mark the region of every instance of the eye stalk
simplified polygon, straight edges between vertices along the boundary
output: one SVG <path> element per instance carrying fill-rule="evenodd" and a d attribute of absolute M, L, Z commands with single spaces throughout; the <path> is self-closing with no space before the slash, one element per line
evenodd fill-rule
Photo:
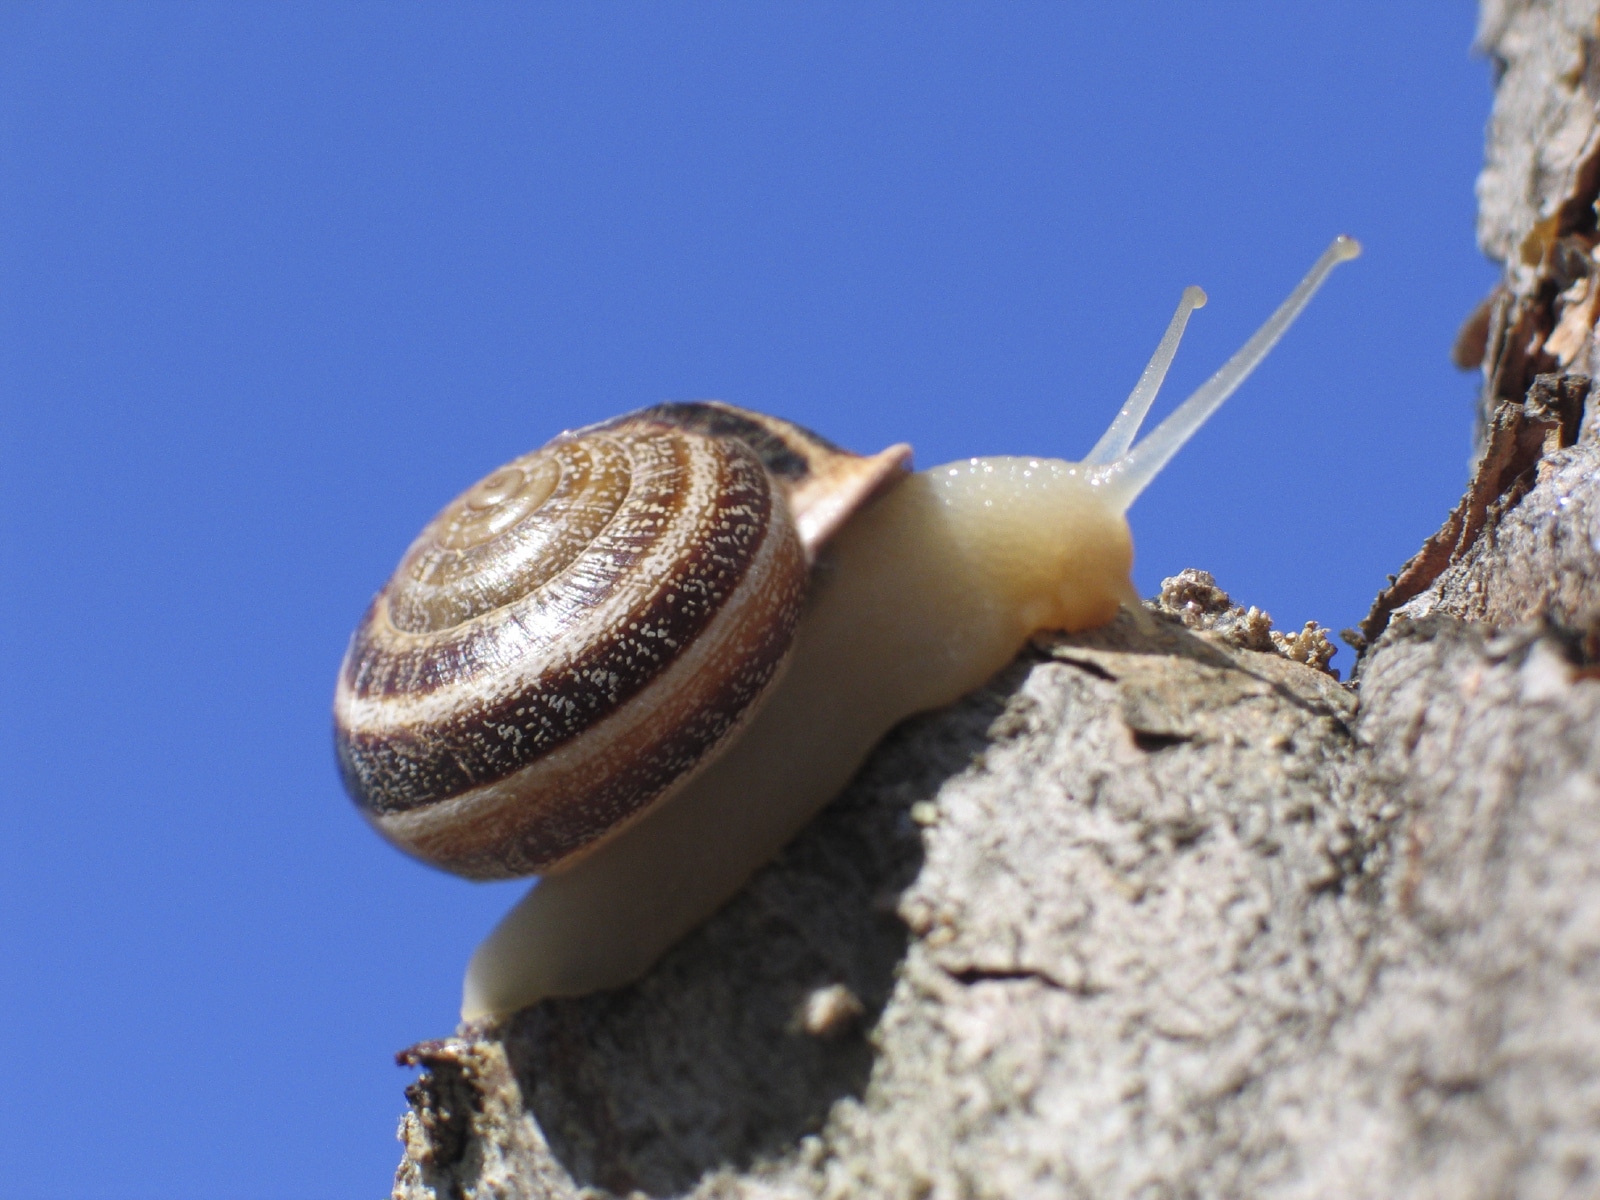
<path fill-rule="evenodd" d="M 1192 312 L 1206 305 L 1208 297 L 1201 287 L 1191 285 L 1185 289 L 1167 329 L 1130 396 L 1100 440 L 1082 461 L 1088 465 L 1109 464 L 1121 459 L 1128 451 L 1151 405 L 1159 392 L 1176 353 Z"/>
<path fill-rule="evenodd" d="M 1178 450 L 1186 443 L 1233 392 L 1243 383 L 1288 330 L 1335 267 L 1360 255 L 1361 247 L 1355 239 L 1342 234 L 1334 240 L 1284 302 L 1227 362 L 1135 447 L 1132 442 L 1165 377 L 1191 313 L 1206 302 L 1205 293 L 1196 287 L 1187 288 L 1167 331 L 1126 404 L 1083 462 L 1099 467 L 1094 476 L 1110 505 L 1124 513 Z"/>

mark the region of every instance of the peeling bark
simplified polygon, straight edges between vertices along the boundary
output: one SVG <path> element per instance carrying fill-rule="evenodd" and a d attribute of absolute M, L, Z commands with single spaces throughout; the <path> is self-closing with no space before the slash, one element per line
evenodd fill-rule
<path fill-rule="evenodd" d="M 1040 641 L 983 691 L 896 730 L 847 791 L 739 896 L 634 987 L 578 1000 L 554 1000 L 404 1053 L 426 1071 L 410 1090 L 396 1198 L 633 1196 L 723 1197 L 1572 1196 L 1600 1193 L 1600 418 L 1586 378 L 1596 371 L 1596 199 L 1600 192 L 1600 1 L 1488 2 L 1479 41 L 1501 71 L 1480 194 L 1480 243 L 1506 266 L 1504 281 L 1464 328 L 1456 356 L 1483 369 L 1482 455 L 1467 496 L 1373 606 L 1352 684 L 1328 674 L 1325 632 L 1274 633 L 1263 613 L 1235 605 L 1200 571 L 1170 580 L 1147 618 Z"/>
<path fill-rule="evenodd" d="M 1449 596 L 1458 615 L 1502 625 L 1544 614 L 1550 606 L 1542 601 L 1553 579 L 1562 597 L 1552 614 L 1581 623 L 1600 582 L 1584 575 L 1589 555 L 1542 555 L 1539 538 L 1523 533 L 1529 515 L 1570 505 L 1574 492 L 1583 493 L 1582 478 L 1596 466 L 1589 447 L 1560 457 L 1555 453 L 1575 444 L 1592 381 L 1581 375 L 1537 375 L 1522 402 L 1500 402 L 1488 423 L 1473 477 L 1462 500 L 1380 595 L 1362 624 L 1358 646 L 1369 644 L 1384 631 L 1393 612 L 1436 586 L 1439 594 L 1411 611 L 1431 610 Z M 1476 587 L 1480 575 L 1494 576 L 1493 588 Z M 1581 530 L 1588 522 L 1567 520 L 1563 526 Z M 1551 487 L 1550 479 L 1559 474 L 1569 482 Z M 1486 568 L 1483 560 L 1499 551 L 1499 558 Z"/>

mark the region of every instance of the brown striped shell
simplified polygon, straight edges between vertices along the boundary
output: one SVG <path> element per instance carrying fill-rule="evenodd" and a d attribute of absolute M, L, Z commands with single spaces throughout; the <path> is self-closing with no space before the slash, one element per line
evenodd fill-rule
<path fill-rule="evenodd" d="M 334 705 L 336 750 L 346 787 L 373 825 L 402 849 L 455 873 L 483 879 L 550 872 L 575 860 L 663 799 L 720 751 L 768 692 L 789 653 L 816 550 L 861 503 L 908 468 L 909 449 L 901 445 L 864 459 L 786 422 L 714 403 L 658 405 L 562 436 L 503 467 L 455 500 L 425 528 L 357 626 L 340 672 Z"/>

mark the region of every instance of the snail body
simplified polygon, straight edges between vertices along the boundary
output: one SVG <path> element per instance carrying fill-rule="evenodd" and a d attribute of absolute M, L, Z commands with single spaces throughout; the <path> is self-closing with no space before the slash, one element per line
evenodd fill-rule
<path fill-rule="evenodd" d="M 466 1020 L 507 1013 L 548 995 L 575 995 L 630 982 L 733 894 L 842 788 L 880 738 L 906 716 L 950 703 L 1000 670 L 1036 631 L 1090 629 L 1135 603 L 1126 510 L 1147 483 L 1268 352 L 1334 266 L 1360 250 L 1340 237 L 1247 345 L 1136 447 L 1131 444 L 1203 293 L 1189 288 L 1160 346 L 1113 424 L 1082 463 L 1042 458 L 976 458 L 909 475 L 904 445 L 861 459 L 789 423 L 715 404 L 661 406 L 570 434 L 495 473 L 444 511 L 414 545 L 352 639 L 335 700 L 336 741 L 347 787 L 378 830 L 410 852 L 474 878 L 541 872 L 543 877 L 473 954 L 461 1009 Z M 576 498 L 571 536 L 541 520 L 557 497 Z M 714 515 L 683 519 L 668 485 L 694 490 Z M 627 487 L 606 483 L 595 463 L 640 460 Z M 598 543 L 598 556 L 623 582 L 596 580 L 583 545 Z M 574 651 L 555 634 L 581 627 L 601 639 Z"/>
<path fill-rule="evenodd" d="M 676 795 L 574 867 L 541 880 L 476 951 L 467 972 L 462 1011 L 465 1020 L 512 1011 L 541 996 L 580 994 L 626 984 L 733 894 L 841 790 L 884 734 L 907 715 L 949 704 L 1000 671 L 1038 628 L 1082 629 L 1106 622 L 1133 593 L 1126 580 L 1132 551 L 1126 523 L 1049 460 L 987 459 L 909 476 L 845 525 L 827 552 L 787 670 L 743 736 Z M 1061 590 L 1061 579 L 1076 579 L 1085 585 Z"/>

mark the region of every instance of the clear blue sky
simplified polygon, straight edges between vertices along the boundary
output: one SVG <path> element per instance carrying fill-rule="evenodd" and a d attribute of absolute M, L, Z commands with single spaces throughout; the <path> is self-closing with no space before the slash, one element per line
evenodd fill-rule
<path fill-rule="evenodd" d="M 1470 55 L 1472 8 L 1461 4 L 693 5 L 22 4 L 0 8 L 0 752 L 0 1007 L 9 1082 L 0 1094 L 5 1196 L 23 1200 L 386 1195 L 404 1083 L 392 1052 L 453 1027 L 461 964 L 521 885 L 470 886 L 404 860 L 362 826 L 333 773 L 327 713 L 335 668 L 354 620 L 423 522 L 454 493 L 562 428 L 667 398 L 716 397 L 790 417 L 862 451 L 908 439 L 924 465 L 988 451 L 1081 456 L 1113 416 L 1187 283 L 1210 291 L 1176 366 L 1167 406 L 1216 367 L 1275 305 L 1335 232 L 1365 241 L 1273 357 L 1132 510 L 1141 591 L 1191 564 L 1286 624 L 1349 625 L 1455 500 L 1464 478 L 1474 381 L 1448 365 L 1453 331 L 1495 278 L 1473 243 L 1473 189 L 1491 91 L 1488 65 Z"/>

